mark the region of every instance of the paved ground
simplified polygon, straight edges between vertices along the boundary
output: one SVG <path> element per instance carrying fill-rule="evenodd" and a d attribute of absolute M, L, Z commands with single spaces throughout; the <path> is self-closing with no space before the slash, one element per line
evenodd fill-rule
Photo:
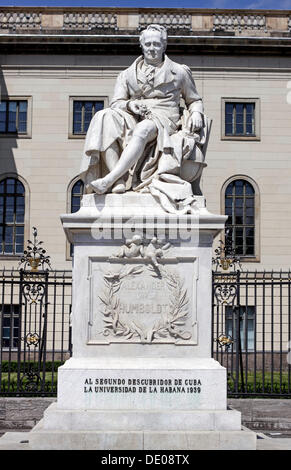
<path fill-rule="evenodd" d="M 261 433 L 257 433 L 257 450 L 291 450 L 291 439 L 290 432 L 286 433 L 282 432 L 278 433 L 272 433 L 268 432 L 269 435 L 259 432 Z M 0 439 L 0 450 L 31 450 L 29 444 L 29 431 L 23 431 L 21 432 L 5 432 Z M 0 431 L 0 434 L 4 432 Z"/>
<path fill-rule="evenodd" d="M 289 434 L 285 435 L 281 433 L 281 435 L 277 434 L 272 436 L 265 434 L 261 433 L 257 433 L 257 450 L 291 450 L 291 438 Z"/>

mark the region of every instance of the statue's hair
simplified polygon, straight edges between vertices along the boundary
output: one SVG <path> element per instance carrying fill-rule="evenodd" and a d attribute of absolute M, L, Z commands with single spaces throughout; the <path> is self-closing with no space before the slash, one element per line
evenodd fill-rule
<path fill-rule="evenodd" d="M 152 31 L 150 30 L 157 31 L 160 33 L 162 42 L 164 42 L 163 43 L 166 50 L 167 42 L 167 31 L 165 27 L 161 25 L 155 24 L 150 24 L 146 29 L 141 32 L 139 40 L 141 45 L 142 45 L 144 33 L 147 31 Z"/>

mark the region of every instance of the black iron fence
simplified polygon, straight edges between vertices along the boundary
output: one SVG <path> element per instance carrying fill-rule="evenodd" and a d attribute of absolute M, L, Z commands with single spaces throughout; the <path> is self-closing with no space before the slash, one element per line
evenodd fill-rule
<path fill-rule="evenodd" d="M 228 396 L 232 397 L 245 396 L 264 397 L 291 397 L 290 369 L 291 365 L 291 272 L 244 272 L 239 270 L 231 273 L 221 272 L 213 272 L 213 356 L 223 365 L 227 368 L 228 378 Z"/>
<path fill-rule="evenodd" d="M 270 397 L 291 397 L 290 367 L 291 363 L 291 273 L 276 272 L 249 272 L 238 271 L 232 272 L 213 272 L 213 356 L 228 369 L 228 396 L 233 397 L 243 396 Z M 72 354 L 70 321 L 72 280 L 70 271 L 11 271 L 3 270 L 0 274 L 0 396 L 55 396 L 57 389 L 57 369 Z"/>
<path fill-rule="evenodd" d="M 0 275 L 0 395 L 35 396 L 49 396 L 56 395 L 57 379 L 57 369 L 71 354 L 70 314 L 71 306 L 71 272 L 47 271 L 9 271 L 3 270 Z"/>

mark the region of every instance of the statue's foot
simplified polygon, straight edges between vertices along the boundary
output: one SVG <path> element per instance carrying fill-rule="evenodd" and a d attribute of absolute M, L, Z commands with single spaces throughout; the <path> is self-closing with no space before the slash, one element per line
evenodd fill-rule
<path fill-rule="evenodd" d="M 112 185 L 106 180 L 106 176 L 105 178 L 101 178 L 93 181 L 88 185 L 98 194 L 102 194 L 106 193 L 109 188 Z"/>
<path fill-rule="evenodd" d="M 125 192 L 126 188 L 124 181 L 121 179 L 119 179 L 114 185 L 112 188 L 112 193 L 115 193 L 120 194 Z"/>

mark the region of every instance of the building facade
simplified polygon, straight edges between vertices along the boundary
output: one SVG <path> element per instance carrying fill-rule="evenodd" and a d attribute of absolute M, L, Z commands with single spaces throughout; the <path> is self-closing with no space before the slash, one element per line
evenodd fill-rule
<path fill-rule="evenodd" d="M 0 255 L 1 267 L 16 267 L 33 227 L 37 227 L 39 238 L 43 240 L 54 269 L 71 269 L 72 251 L 66 240 L 60 221 L 60 214 L 78 210 L 83 187 L 78 173 L 86 131 L 93 113 L 109 105 L 117 75 L 131 64 L 140 53 L 138 37 L 141 30 L 151 23 L 163 24 L 168 30 L 168 56 L 175 61 L 189 65 L 212 126 L 207 155 L 207 168 L 203 171 L 202 188 L 209 211 L 228 215 L 228 238 L 241 257 L 243 268 L 251 270 L 289 270 L 291 262 L 291 246 L 289 232 L 291 225 L 291 65 L 291 11 L 168 9 L 62 8 L 4 7 L 0 13 L 0 55 L 1 71 L 0 138 L 0 237 L 2 244 Z"/>

